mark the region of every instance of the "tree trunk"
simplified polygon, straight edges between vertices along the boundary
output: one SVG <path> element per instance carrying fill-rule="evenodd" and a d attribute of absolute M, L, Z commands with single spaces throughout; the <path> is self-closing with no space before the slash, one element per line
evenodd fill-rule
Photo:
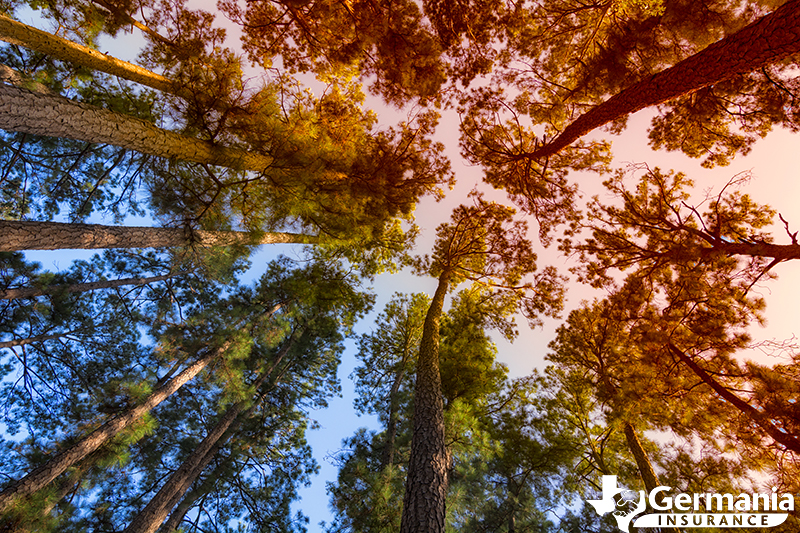
<path fill-rule="evenodd" d="M 55 493 L 47 502 L 43 508 L 41 514 L 42 517 L 46 517 L 51 513 L 58 503 L 75 490 L 81 481 L 85 472 L 88 468 L 88 466 L 82 464 L 73 471 L 68 474 L 60 483 Z"/>
<path fill-rule="evenodd" d="M 426 315 L 418 359 L 414 400 L 413 431 L 400 533 L 442 533 L 445 529 L 445 503 L 448 484 L 448 455 L 445 443 L 445 432 L 439 361 L 439 327 L 444 301 L 449 286 L 450 270 L 445 270 L 440 276 L 437 288 Z"/>
<path fill-rule="evenodd" d="M 624 432 L 629 450 L 632 454 L 637 465 L 638 470 L 643 481 L 648 494 L 660 485 L 657 476 L 651 463 L 640 441 L 633 425 L 629 422 L 625 422 L 623 426 Z"/>
<path fill-rule="evenodd" d="M 778 443 L 784 446 L 788 450 L 800 455 L 800 439 L 793 435 L 784 432 L 775 426 L 768 415 L 758 410 L 719 383 L 703 369 L 690 357 L 670 342 L 668 345 L 671 352 L 675 355 L 684 363 L 705 383 L 717 394 L 747 416 L 761 428 Z"/>
<path fill-rule="evenodd" d="M 174 378 L 153 391 L 144 402 L 109 420 L 71 446 L 55 455 L 43 464 L 33 470 L 21 479 L 13 483 L 0 493 L 0 513 L 4 512 L 19 499 L 30 495 L 46 486 L 70 467 L 83 459 L 161 403 L 186 383 L 192 379 L 211 362 L 222 355 L 231 343 L 227 342 L 221 347 L 215 350 L 211 350 L 204 356 L 190 365 Z"/>
<path fill-rule="evenodd" d="M 40 342 L 57 339 L 73 333 L 74 332 L 63 332 L 63 333 L 48 335 L 41 335 L 39 336 L 0 342 L 0 348 L 8 348 L 30 344 L 37 342 Z"/>
<path fill-rule="evenodd" d="M 192 98 L 192 93 L 184 88 L 175 84 L 169 79 L 131 63 L 120 60 L 108 55 L 22 23 L 0 14 L 0 40 L 32 50 L 59 60 L 107 73 L 122 78 L 142 84 L 160 91 L 170 93 L 185 98 Z"/>
<path fill-rule="evenodd" d="M 168 159 L 176 159 L 259 172 L 265 171 L 274 163 L 272 158 L 258 153 L 221 146 L 159 128 L 153 124 L 137 118 L 77 102 L 58 96 L 39 93 L 16 87 L 0 84 L 0 129 L 46 136 L 67 138 L 95 143 L 104 143 Z"/>
<path fill-rule="evenodd" d="M 177 274 L 167 274 L 167 275 L 139 278 L 129 278 L 113 280 L 106 280 L 68 285 L 53 285 L 42 288 L 29 287 L 24 288 L 0 290 L 0 299 L 26 299 L 49 294 L 60 293 L 73 293 L 104 289 L 132 285 L 137 286 L 166 280 L 177 276 Z"/>
<path fill-rule="evenodd" d="M 79 249 L 137 248 L 184 246 L 197 243 L 201 246 L 253 245 L 286 243 L 311 244 L 316 243 L 317 237 L 307 235 L 287 233 L 265 233 L 259 238 L 247 232 L 210 231 L 173 228 L 132 227 L 29 221 L 0 221 L 0 251 Z"/>
<path fill-rule="evenodd" d="M 200 496 L 205 493 L 210 485 L 209 481 L 216 478 L 217 469 L 211 471 L 201 485 L 195 488 L 185 496 L 171 514 L 161 529 L 161 533 L 174 533 L 179 527 L 189 510 L 193 507 Z"/>
<path fill-rule="evenodd" d="M 632 424 L 626 421 L 623 427 L 627 443 L 629 450 L 632 454 L 637 465 L 637 468 L 644 483 L 648 495 L 661 484 L 635 430 Z M 670 529 L 675 533 L 682 533 L 679 528 L 675 527 Z M 665 496 L 662 495 L 660 503 L 663 505 Z M 648 499 L 648 508 L 650 507 Z"/>
<path fill-rule="evenodd" d="M 238 402 L 229 408 L 215 426 L 169 478 L 159 491 L 137 515 L 123 532 L 126 533 L 153 533 L 163 524 L 169 514 L 232 434 L 244 420 L 250 417 L 258 405 L 258 400 L 254 401 L 243 400 Z M 298 331 L 295 331 L 287 340 L 269 369 L 262 373 L 251 387 L 256 392 L 271 375 L 294 344 Z"/>
<path fill-rule="evenodd" d="M 389 409 L 386 440 L 382 454 L 381 461 L 381 470 L 394 464 L 394 456 L 397 427 L 398 395 L 399 391 L 405 372 L 405 365 L 406 359 L 405 354 L 399 368 L 395 374 L 395 378 L 390 391 L 389 400 Z"/>
<path fill-rule="evenodd" d="M 759 19 L 735 33 L 720 40 L 701 51 L 654 75 L 630 86 L 584 114 L 570 124 L 552 141 L 524 157 L 534 159 L 544 158 L 554 154 L 584 135 L 601 126 L 626 115 L 696 91 L 735 76 L 781 60 L 800 51 L 800 0 L 790 0 L 771 13 Z"/>

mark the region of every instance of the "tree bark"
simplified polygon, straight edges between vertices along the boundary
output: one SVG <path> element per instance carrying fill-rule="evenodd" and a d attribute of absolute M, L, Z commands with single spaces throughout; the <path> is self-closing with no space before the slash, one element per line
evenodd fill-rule
<path fill-rule="evenodd" d="M 205 493 L 211 484 L 210 481 L 216 478 L 216 469 L 213 469 L 200 486 L 194 488 L 183 498 L 171 514 L 160 530 L 161 533 L 174 533 L 179 527 L 189 510 L 194 506 L 196 501 Z"/>
<path fill-rule="evenodd" d="M 44 341 L 58 339 L 74 332 L 64 332 L 62 333 L 47 335 L 41 335 L 39 336 L 0 342 L 0 348 L 8 348 L 30 344 Z"/>
<path fill-rule="evenodd" d="M 225 352 L 231 343 L 227 342 L 221 347 L 215 350 L 211 350 L 204 356 L 187 367 L 173 379 L 165 383 L 150 394 L 144 402 L 112 418 L 68 448 L 60 452 L 19 480 L 10 485 L 0 493 L 0 513 L 5 511 L 21 498 L 28 496 L 43 488 L 73 465 L 80 461 L 153 409 L 202 371 L 210 363 Z"/>
<path fill-rule="evenodd" d="M 724 38 L 669 68 L 630 86 L 584 114 L 570 124 L 554 139 L 531 153 L 523 154 L 523 158 L 538 159 L 545 158 L 556 153 L 576 140 L 601 126 L 626 115 L 683 96 L 733 77 L 779 61 L 800 51 L 800 0 L 790 0 L 771 13 L 762 17 L 735 33 Z"/>
<path fill-rule="evenodd" d="M 258 400 L 253 401 L 243 400 L 230 407 L 204 439 L 183 462 L 179 468 L 173 473 L 157 493 L 130 523 L 123 533 L 154 533 L 164 522 L 172 510 L 222 447 L 243 421 L 251 416 L 258 405 Z M 287 340 L 269 369 L 262 373 L 251 387 L 256 392 L 272 374 L 294 344 L 298 331 L 295 331 Z"/>
<path fill-rule="evenodd" d="M 53 95 L 38 93 L 26 89 L 0 84 L 0 129 L 46 136 L 67 138 L 95 143 L 104 143 L 155 156 L 260 172 L 265 171 L 274 163 L 272 158 L 258 153 L 221 146 L 159 128 L 150 122 Z"/>
<path fill-rule="evenodd" d="M 629 450 L 632 454 L 637 465 L 637 468 L 644 483 L 648 495 L 661 484 L 635 430 L 634 426 L 629 422 L 625 422 L 623 427 L 627 443 Z M 676 533 L 681 533 L 680 529 L 676 527 L 671 529 Z M 663 504 L 665 496 L 662 495 L 659 503 Z M 648 508 L 650 507 L 648 499 Z"/>
<path fill-rule="evenodd" d="M 166 280 L 177 276 L 177 274 L 169 274 L 165 275 L 140 278 L 129 278 L 113 280 L 106 280 L 68 285 L 53 285 L 42 288 L 28 287 L 24 288 L 0 290 L 0 299 L 26 299 L 49 294 L 60 293 L 73 293 L 104 289 L 132 285 L 137 286 Z"/>
<path fill-rule="evenodd" d="M 717 394 L 747 416 L 761 428 L 778 443 L 784 446 L 788 450 L 800 455 L 800 440 L 795 436 L 785 433 L 773 424 L 769 416 L 756 409 L 719 383 L 703 369 L 690 357 L 670 342 L 668 345 L 671 352 L 690 368 L 693 372 Z"/>
<path fill-rule="evenodd" d="M 632 454 L 636 463 L 641 477 L 645 485 L 646 491 L 648 494 L 660 485 L 659 481 L 652 465 L 640 441 L 633 425 L 629 422 L 625 422 L 623 426 L 624 432 L 629 450 Z"/>
<path fill-rule="evenodd" d="M 448 455 L 445 442 L 444 412 L 439 367 L 439 325 L 451 274 L 448 269 L 440 275 L 437 288 L 426 315 L 418 359 L 414 400 L 413 431 L 400 533 L 443 533 L 445 529 L 445 508 L 448 483 Z"/>
<path fill-rule="evenodd" d="M 386 440 L 382 454 L 381 461 L 381 470 L 389 466 L 394 464 L 394 456 L 397 427 L 398 395 L 399 391 L 405 372 L 405 355 L 398 369 L 395 374 L 395 378 L 390 391 L 389 400 L 389 411 L 387 423 L 386 436 Z"/>
<path fill-rule="evenodd" d="M 108 55 L 22 23 L 0 14 L 0 40 L 38 52 L 56 59 L 103 72 L 145 85 L 160 91 L 170 93 L 185 98 L 192 97 L 192 93 L 183 87 L 176 84 L 167 78 L 131 63 L 117 59 Z"/>
<path fill-rule="evenodd" d="M 317 242 L 317 237 L 308 235 L 288 233 L 266 233 L 258 238 L 247 232 L 209 231 L 174 228 L 132 227 L 29 221 L 0 221 L 0 251 L 78 249 L 139 248 L 185 246 L 193 243 L 208 247 L 215 246 L 275 244 L 282 243 L 313 244 Z"/>

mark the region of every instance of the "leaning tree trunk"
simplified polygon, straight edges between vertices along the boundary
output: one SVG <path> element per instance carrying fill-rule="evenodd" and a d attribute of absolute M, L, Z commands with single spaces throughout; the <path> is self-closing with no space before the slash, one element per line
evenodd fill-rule
<path fill-rule="evenodd" d="M 41 342 L 58 339 L 73 333 L 74 332 L 65 332 L 57 334 L 43 335 L 21 339 L 16 339 L 9 341 L 0 342 L 0 348 L 9 348 Z"/>
<path fill-rule="evenodd" d="M 177 276 L 179 274 L 166 274 L 166 275 L 138 278 L 128 278 L 113 280 L 102 280 L 98 281 L 65 285 L 52 285 L 40 288 L 36 287 L 27 287 L 21 288 L 0 290 L 0 299 L 24 299 L 33 298 L 39 296 L 60 293 L 74 293 L 105 289 L 131 285 L 136 286 L 163 281 Z"/>
<path fill-rule="evenodd" d="M 235 424 L 250 415 L 255 407 L 255 403 L 244 415 L 245 407 L 251 402 L 241 401 L 230 407 L 216 425 L 180 466 L 170 477 L 160 490 L 136 516 L 122 533 L 152 533 L 158 530 L 173 509 L 231 435 L 231 429 L 235 429 L 240 424 Z"/>
<path fill-rule="evenodd" d="M 17 87 L 0 84 L 0 129 L 54 137 L 60 137 L 95 143 L 104 143 L 160 157 L 228 167 L 241 170 L 264 171 L 272 165 L 274 159 L 264 155 L 239 149 L 221 146 L 159 128 L 153 124 L 137 118 L 69 100 L 60 96 L 44 94 Z"/>
<path fill-rule="evenodd" d="M 167 78 L 131 63 L 117 59 L 111 56 L 73 42 L 63 38 L 27 25 L 0 14 L 0 40 L 32 50 L 59 60 L 107 73 L 122 78 L 139 83 L 163 92 L 171 93 L 184 98 L 192 98 L 192 93 L 182 86 L 177 85 Z"/>
<path fill-rule="evenodd" d="M 230 341 L 215 350 L 210 350 L 207 354 L 190 365 L 174 378 L 153 391 L 144 402 L 112 418 L 68 448 L 60 452 L 19 480 L 12 483 L 0 493 L 0 513 L 4 512 L 21 498 L 28 496 L 45 487 L 69 468 L 79 462 L 153 409 L 192 379 L 229 347 Z"/>
<path fill-rule="evenodd" d="M 236 429 L 244 420 L 250 417 L 258 405 L 258 400 L 252 401 L 242 400 L 231 406 L 208 434 L 164 484 L 159 491 L 137 515 L 123 532 L 126 533 L 153 533 L 163 524 L 172 510 Z M 263 372 L 251 387 L 256 392 L 272 374 L 295 343 L 299 330 L 295 330 L 279 351 L 275 360 L 268 369 Z"/>
<path fill-rule="evenodd" d="M 623 428 L 629 450 L 632 454 L 637 465 L 638 470 L 643 481 L 648 494 L 661 485 L 650 461 L 633 426 L 630 422 L 625 422 Z"/>
<path fill-rule="evenodd" d="M 757 409 L 725 387 L 715 379 L 689 356 L 671 342 L 669 342 L 668 347 L 672 354 L 685 364 L 707 385 L 718 395 L 749 418 L 760 427 L 773 439 L 787 450 L 800 455 L 800 439 L 795 435 L 785 432 L 774 424 L 769 415 Z"/>
<path fill-rule="evenodd" d="M 184 246 L 192 244 L 204 246 L 252 245 L 285 243 L 312 244 L 318 239 L 314 236 L 289 233 L 265 233 L 260 235 L 242 232 L 194 230 L 179 228 L 134 227 L 28 221 L 0 221 L 0 251 L 79 249 L 138 248 Z"/>
<path fill-rule="evenodd" d="M 554 140 L 524 157 L 535 159 L 544 158 L 554 154 L 574 141 L 601 126 L 626 115 L 696 91 L 735 76 L 781 60 L 800 51 L 800 0 L 790 0 L 770 14 L 760 18 L 737 32 L 714 43 L 703 50 L 654 75 L 630 86 L 584 114 L 570 124 Z"/>
<path fill-rule="evenodd" d="M 661 484 L 649 459 L 644 449 L 633 425 L 626 421 L 623 426 L 627 444 L 630 451 L 634 457 L 637 467 L 646 489 L 646 493 L 649 494 Z M 681 533 L 680 529 L 676 527 L 671 529 L 676 533 Z M 664 496 L 661 496 L 662 501 L 658 503 L 663 503 Z"/>
<path fill-rule="evenodd" d="M 440 275 L 437 288 L 425 318 L 418 359 L 414 400 L 413 429 L 400 533 L 442 533 L 445 529 L 445 503 L 448 484 L 448 455 L 445 442 L 444 410 L 439 365 L 439 325 L 451 273 L 447 269 Z"/>

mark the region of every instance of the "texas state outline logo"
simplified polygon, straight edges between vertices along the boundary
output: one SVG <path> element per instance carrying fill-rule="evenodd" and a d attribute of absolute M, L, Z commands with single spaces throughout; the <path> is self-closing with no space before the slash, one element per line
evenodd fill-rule
<path fill-rule="evenodd" d="M 768 493 L 741 493 L 737 495 L 729 493 L 679 493 L 673 496 L 669 495 L 672 488 L 668 486 L 655 487 L 648 495 L 642 490 L 636 492 L 617 486 L 617 475 L 602 475 L 602 500 L 587 500 L 601 517 L 612 512 L 620 530 L 629 533 L 629 527 L 688 528 L 767 528 L 782 524 L 788 517 L 788 511 L 794 511 L 794 495 L 787 493 L 779 494 L 776 486 Z M 658 512 L 643 514 L 647 509 Z"/>

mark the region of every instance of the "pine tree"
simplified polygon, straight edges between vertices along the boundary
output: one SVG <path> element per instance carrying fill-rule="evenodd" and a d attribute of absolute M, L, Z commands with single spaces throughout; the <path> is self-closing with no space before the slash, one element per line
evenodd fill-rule
<path fill-rule="evenodd" d="M 536 270 L 535 257 L 524 235 L 524 225 L 512 221 L 513 210 L 483 200 L 476 194 L 475 206 L 459 206 L 454 212 L 451 223 L 438 227 L 433 259 L 418 262 L 417 269 L 437 277 L 438 284 L 425 318 L 417 363 L 412 438 L 401 527 L 401 532 L 422 531 L 445 531 L 445 504 L 448 482 L 449 459 L 445 445 L 444 408 L 439 362 L 440 324 L 446 294 L 450 288 L 465 280 L 490 287 L 489 292 L 497 291 L 498 305 L 494 310 L 500 324 L 504 322 L 501 317 L 510 312 L 520 310 L 534 322 L 539 313 L 551 313 L 558 309 L 560 294 L 554 273 L 547 269 L 532 282 L 521 281 Z"/>

